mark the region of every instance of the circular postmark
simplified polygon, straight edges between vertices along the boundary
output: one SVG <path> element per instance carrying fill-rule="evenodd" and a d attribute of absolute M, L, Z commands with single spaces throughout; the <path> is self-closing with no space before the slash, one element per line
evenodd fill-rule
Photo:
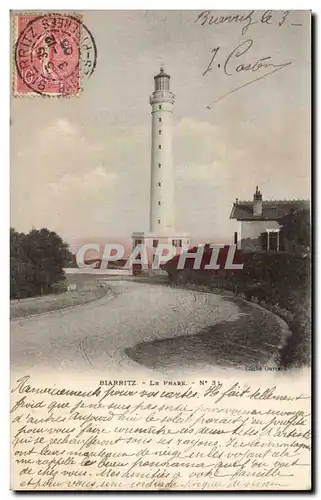
<path fill-rule="evenodd" d="M 39 16 L 18 16 L 18 37 L 15 48 L 15 61 L 17 73 L 17 89 L 22 93 L 34 92 L 38 94 L 51 96 L 56 95 L 70 95 L 79 93 L 82 87 L 83 80 L 90 77 L 95 69 L 97 58 L 97 50 L 94 38 L 89 30 L 78 17 L 67 14 L 52 13 Z"/>

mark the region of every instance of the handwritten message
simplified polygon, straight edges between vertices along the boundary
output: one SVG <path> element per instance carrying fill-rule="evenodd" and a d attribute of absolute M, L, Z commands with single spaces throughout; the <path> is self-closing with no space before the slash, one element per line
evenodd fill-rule
<path fill-rule="evenodd" d="M 215 30 L 219 25 L 226 27 L 233 26 L 239 27 L 241 38 L 238 43 L 229 47 L 217 45 L 209 48 L 209 56 L 201 76 L 209 78 L 210 76 L 223 77 L 228 86 L 228 91 L 218 96 L 206 106 L 210 111 L 213 105 L 236 92 L 287 68 L 295 62 L 296 54 L 295 51 L 291 59 L 285 58 L 280 51 L 274 51 L 275 55 L 271 54 L 269 50 L 262 51 L 258 30 L 272 29 L 271 35 L 275 37 L 275 33 L 291 30 L 298 30 L 303 26 L 302 19 L 302 13 L 295 11 L 275 11 L 271 10 L 261 11 L 248 11 L 244 13 L 228 12 L 222 15 L 214 11 L 206 10 L 198 12 L 193 22 L 202 30 L 211 29 Z M 236 79 L 230 88 L 229 84 Z M 305 19 L 310 15 L 307 11 Z M 255 24 L 257 30 L 252 29 Z"/>
<path fill-rule="evenodd" d="M 219 15 L 216 13 L 209 10 L 204 10 L 199 13 L 195 19 L 195 23 L 204 26 L 231 25 L 239 25 L 241 29 L 241 34 L 245 35 L 252 26 L 258 24 L 264 26 L 276 25 L 280 28 L 284 26 L 302 27 L 302 23 L 297 21 L 295 17 L 297 12 L 288 10 L 282 11 L 273 10 L 259 11 L 253 10 L 243 14 L 239 13 L 230 13 L 223 15 Z"/>
<path fill-rule="evenodd" d="M 206 381 L 172 383 L 147 381 L 98 381 L 93 388 L 65 387 L 47 384 L 36 384 L 32 377 L 26 375 L 15 380 L 12 387 L 11 419 L 12 453 L 12 488 L 19 490 L 79 490 L 83 489 L 140 490 L 275 489 L 310 488 L 310 400 L 307 394 L 280 392 L 276 386 L 256 387 L 238 382 Z"/>

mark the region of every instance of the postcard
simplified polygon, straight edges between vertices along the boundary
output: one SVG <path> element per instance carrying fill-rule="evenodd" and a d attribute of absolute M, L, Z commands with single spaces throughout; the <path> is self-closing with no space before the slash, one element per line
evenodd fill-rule
<path fill-rule="evenodd" d="M 11 489 L 17 491 L 309 491 L 311 487 L 311 11 L 287 10 L 245 11 L 185 10 L 82 10 L 76 11 L 12 11 L 10 15 L 11 39 L 11 199 L 10 233 Z"/>

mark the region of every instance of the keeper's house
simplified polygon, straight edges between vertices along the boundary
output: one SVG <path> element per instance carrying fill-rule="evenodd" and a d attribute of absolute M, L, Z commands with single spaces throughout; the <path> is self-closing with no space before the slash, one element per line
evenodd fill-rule
<path fill-rule="evenodd" d="M 262 195 L 257 186 L 253 197 L 253 201 L 239 201 L 237 198 L 233 205 L 229 219 L 235 219 L 239 222 L 238 231 L 234 233 L 234 243 L 237 244 L 237 248 L 242 250 L 253 251 L 263 250 L 268 251 L 279 251 L 284 250 L 284 245 L 280 238 L 280 226 L 279 221 L 285 216 L 300 210 L 309 208 L 309 201 L 305 200 L 271 200 L 263 201 Z"/>

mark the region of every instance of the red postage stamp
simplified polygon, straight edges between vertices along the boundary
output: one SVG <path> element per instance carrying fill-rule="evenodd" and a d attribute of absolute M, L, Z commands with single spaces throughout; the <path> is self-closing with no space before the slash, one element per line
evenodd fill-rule
<path fill-rule="evenodd" d="M 25 14 L 17 15 L 15 20 L 17 37 L 15 47 L 15 70 L 14 86 L 16 95 L 37 94 L 52 96 L 74 95 L 80 93 L 82 76 L 90 76 L 95 68 L 97 53 L 95 42 L 90 32 L 84 25 L 80 17 L 64 14 L 50 14 L 37 16 Z"/>

